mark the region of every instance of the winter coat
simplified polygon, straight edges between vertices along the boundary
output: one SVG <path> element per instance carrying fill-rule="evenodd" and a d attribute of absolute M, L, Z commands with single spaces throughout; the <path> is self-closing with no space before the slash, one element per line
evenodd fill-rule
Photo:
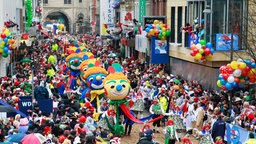
<path fill-rule="evenodd" d="M 216 138 L 216 137 L 221 136 L 223 138 L 224 138 L 226 126 L 225 122 L 221 119 L 219 119 L 213 124 L 212 133 L 212 137 L 214 141 Z"/>

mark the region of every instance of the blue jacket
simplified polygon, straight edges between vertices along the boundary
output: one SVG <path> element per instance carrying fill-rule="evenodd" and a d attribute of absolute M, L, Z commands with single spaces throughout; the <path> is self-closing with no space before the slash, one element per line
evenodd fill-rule
<path fill-rule="evenodd" d="M 225 122 L 221 119 L 218 119 L 214 124 L 212 130 L 212 137 L 215 142 L 216 137 L 221 136 L 223 140 L 225 134 L 226 126 Z"/>

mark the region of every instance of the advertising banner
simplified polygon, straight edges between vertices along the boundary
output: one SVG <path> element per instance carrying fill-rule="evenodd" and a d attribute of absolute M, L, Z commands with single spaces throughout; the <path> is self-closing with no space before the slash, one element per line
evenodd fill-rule
<path fill-rule="evenodd" d="M 139 3 L 139 22 L 141 23 L 143 20 L 143 18 L 146 14 L 146 0 L 140 0 Z"/>
<path fill-rule="evenodd" d="M 216 34 L 216 50 L 223 51 L 230 51 L 231 49 L 231 34 Z M 238 50 L 238 36 L 237 34 L 233 34 L 233 50 Z"/>
<path fill-rule="evenodd" d="M 27 113 L 28 115 L 27 110 L 32 110 L 32 96 L 25 96 L 23 97 L 19 97 L 19 103 L 18 101 L 19 107 L 19 111 L 20 111 L 27 115 Z"/>
<path fill-rule="evenodd" d="M 112 27 L 113 27 L 114 23 L 114 8 L 112 7 L 114 2 L 114 0 L 100 0 L 100 34 L 102 35 L 107 34 L 106 32 L 107 28 Z"/>
<path fill-rule="evenodd" d="M 154 35 L 151 39 L 151 63 L 154 64 L 169 64 L 169 42 L 168 38 L 164 41 L 156 39 L 156 38 Z"/>

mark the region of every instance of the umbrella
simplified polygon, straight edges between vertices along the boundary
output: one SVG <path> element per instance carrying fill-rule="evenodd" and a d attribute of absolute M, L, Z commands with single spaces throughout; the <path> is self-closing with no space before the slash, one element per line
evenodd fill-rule
<path fill-rule="evenodd" d="M 10 142 L 14 142 L 18 143 L 27 135 L 22 133 L 16 133 L 18 134 L 14 134 L 12 135 L 7 137 L 6 140 L 6 141 Z"/>
<path fill-rule="evenodd" d="M 174 83 L 179 85 L 181 83 L 177 78 L 176 80 L 175 78 Z"/>
<path fill-rule="evenodd" d="M 28 58 L 24 58 L 19 62 L 32 62 L 32 60 Z"/>
<path fill-rule="evenodd" d="M 0 112 L 16 112 L 14 108 L 10 106 L 6 106 L 0 105 Z"/>
<path fill-rule="evenodd" d="M 32 141 L 33 143 L 34 144 L 40 144 L 47 140 L 42 134 L 37 133 L 34 133 L 27 135 L 21 140 L 22 144 L 31 144 Z"/>
<path fill-rule="evenodd" d="M 107 56 L 110 57 L 116 57 L 118 55 L 114 53 L 111 53 Z"/>

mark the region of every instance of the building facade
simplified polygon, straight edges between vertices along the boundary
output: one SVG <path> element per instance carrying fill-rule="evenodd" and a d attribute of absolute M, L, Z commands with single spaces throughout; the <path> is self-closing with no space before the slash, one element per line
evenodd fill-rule
<path fill-rule="evenodd" d="M 86 23 L 90 22 L 90 5 L 92 1 L 86 0 L 43 0 L 43 9 L 42 22 L 46 27 L 46 24 L 57 23 L 62 23 L 66 26 L 66 31 L 70 33 L 87 33 L 88 31 L 87 27 L 90 27 L 91 27 L 90 23 L 89 25 Z"/>
<path fill-rule="evenodd" d="M 170 58 L 170 66 L 171 72 L 175 74 L 179 74 L 185 78 L 188 79 L 198 80 L 204 85 L 208 88 L 217 89 L 216 82 L 218 78 L 219 71 L 218 70 L 220 66 L 225 65 L 233 59 L 234 61 L 240 57 L 245 58 L 249 58 L 245 51 L 239 51 L 244 49 L 243 45 L 242 37 L 246 22 L 244 18 L 247 14 L 247 8 L 248 6 L 247 1 L 241 0 L 171 0 L 167 2 L 167 22 L 171 29 L 170 44 L 169 54 Z M 202 34 L 200 38 L 212 43 L 215 50 L 212 60 L 201 63 L 194 60 L 194 59 L 190 54 L 190 50 L 189 46 L 192 41 L 190 41 L 191 35 L 187 31 L 183 30 L 184 26 L 191 26 L 192 33 L 200 30 Z M 231 52 L 231 48 L 220 49 L 218 45 L 219 35 L 226 35 L 230 37 L 230 34 L 237 42 L 232 46 L 235 52 Z"/>
<path fill-rule="evenodd" d="M 20 34 L 20 31 L 23 31 L 23 27 L 24 23 L 23 23 L 25 12 L 24 14 L 23 8 L 24 4 L 23 1 L 19 0 L 1 0 L 0 3 L 0 28 L 4 27 L 4 23 L 10 21 L 11 21 L 17 24 L 17 26 L 8 29 L 13 33 L 14 36 Z M 0 77 L 2 77 L 6 75 L 9 62 L 10 62 L 10 56 L 6 58 L 0 56 L 0 66 L 1 70 L 0 73 Z"/>

